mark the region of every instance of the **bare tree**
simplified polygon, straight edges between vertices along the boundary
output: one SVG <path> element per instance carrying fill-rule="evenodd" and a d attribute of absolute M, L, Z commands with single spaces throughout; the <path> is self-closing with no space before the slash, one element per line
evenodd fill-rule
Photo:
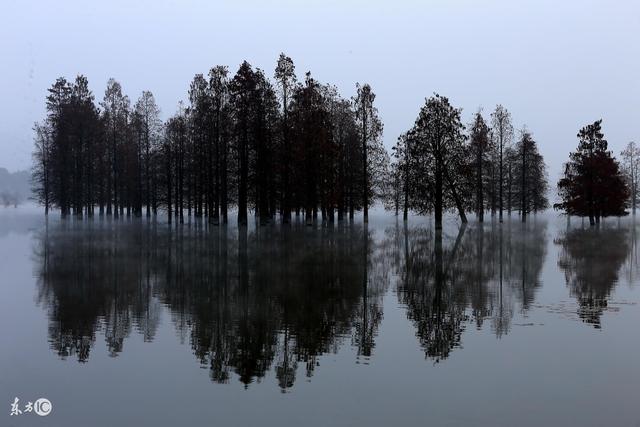
<path fill-rule="evenodd" d="M 47 124 L 40 124 L 36 123 L 34 126 L 35 138 L 35 145 L 33 155 L 32 178 L 32 187 L 36 201 L 45 206 L 45 216 L 49 212 L 51 200 L 50 171 L 51 167 L 49 160 L 51 152 L 51 134 Z"/>
<path fill-rule="evenodd" d="M 640 148 L 633 141 L 628 143 L 624 150 L 621 152 L 622 162 L 621 161 L 622 170 L 630 190 L 630 197 L 632 212 L 635 216 L 639 190 L 638 186 L 640 179 L 640 171 L 638 165 L 640 158 Z"/>

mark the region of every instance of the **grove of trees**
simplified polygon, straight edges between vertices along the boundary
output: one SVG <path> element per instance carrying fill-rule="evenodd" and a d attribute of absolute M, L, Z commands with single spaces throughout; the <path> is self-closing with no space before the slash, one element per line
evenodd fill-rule
<path fill-rule="evenodd" d="M 180 104 L 177 112 L 163 124 L 153 93 L 145 90 L 133 105 L 117 81 L 110 79 L 101 102 L 97 106 L 86 78 L 80 74 L 73 83 L 59 77 L 48 91 L 45 120 L 35 125 L 33 180 L 36 199 L 44 205 L 46 214 L 52 208 L 58 208 L 62 215 L 93 216 L 97 211 L 100 215 L 127 216 L 157 215 L 159 209 L 166 211 L 169 221 L 183 222 L 185 216 L 206 217 L 211 224 L 227 223 L 230 208 L 236 209 L 240 226 L 247 224 L 249 210 L 253 211 L 261 224 L 273 223 L 278 215 L 284 223 L 290 223 L 292 212 L 311 223 L 320 216 L 325 220 L 353 218 L 356 211 L 365 210 L 378 198 L 378 189 L 389 160 L 381 141 L 382 125 L 374 105 L 375 95 L 369 84 L 357 85 L 354 99 L 343 98 L 334 86 L 320 83 L 307 72 L 302 82 L 297 81 L 293 61 L 283 54 L 277 62 L 274 84 L 263 71 L 244 61 L 232 77 L 225 66 L 214 66 L 207 75 L 196 74 L 189 88 L 187 105 Z"/>
<path fill-rule="evenodd" d="M 319 219 L 329 222 L 351 219 L 360 210 L 366 223 L 369 208 L 378 201 L 407 219 L 409 210 L 421 214 L 432 213 L 437 227 L 441 227 L 444 211 L 456 212 L 462 222 L 467 222 L 467 213 L 474 212 L 482 222 L 486 211 L 499 218 L 517 212 L 524 222 L 528 215 L 548 208 L 546 167 L 532 133 L 524 127 L 516 137 L 510 112 L 499 104 L 486 121 L 480 109 L 467 127 L 461 122 L 462 109 L 454 107 L 446 97 L 437 94 L 425 100 L 413 127 L 399 137 L 390 154 L 382 144 L 383 126 L 376 107 L 376 96 L 370 84 L 357 84 L 352 98 L 342 97 L 335 86 L 318 82 L 309 71 L 298 81 L 292 59 L 281 53 L 272 78 L 245 61 L 232 76 L 226 66 L 215 66 L 206 74 L 196 74 L 189 87 L 187 103 L 180 103 L 176 112 L 164 122 L 153 94 L 145 90 L 133 104 L 118 81 L 110 78 L 101 101 L 97 103 L 85 76 L 79 75 L 73 82 L 59 77 L 48 91 L 45 119 L 34 126 L 33 183 L 35 197 L 46 209 L 58 208 L 63 216 L 153 216 L 165 211 L 169 222 L 183 223 L 186 217 L 206 218 L 212 225 L 227 224 L 230 210 L 236 211 L 239 226 L 247 225 L 250 211 L 261 224 L 290 223 L 293 216 L 311 225 Z"/>
<path fill-rule="evenodd" d="M 456 211 L 463 223 L 467 221 L 466 212 L 475 212 L 479 221 L 484 221 L 484 211 L 490 211 L 492 216 L 502 217 L 502 211 L 518 212 L 524 223 L 528 214 L 544 210 L 550 205 L 547 198 L 548 188 L 546 166 L 531 132 L 525 128 L 520 131 L 520 139 L 512 145 L 513 130 L 510 113 L 499 104 L 492 114 L 491 125 L 485 120 L 480 110 L 475 114 L 468 135 L 461 120 L 461 110 L 452 106 L 446 97 L 436 94 L 426 100 L 413 127 L 399 138 L 393 149 L 395 161 L 391 168 L 393 188 L 387 192 L 388 198 L 403 206 L 405 219 L 410 209 L 419 213 L 434 213 L 436 228 L 441 228 L 443 211 L 450 209 Z"/>

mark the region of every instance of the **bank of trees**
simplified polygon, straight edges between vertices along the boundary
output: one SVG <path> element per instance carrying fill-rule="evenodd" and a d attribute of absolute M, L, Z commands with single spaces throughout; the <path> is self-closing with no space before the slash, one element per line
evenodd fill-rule
<path fill-rule="evenodd" d="M 524 128 L 520 131 L 520 139 L 513 145 L 513 130 L 510 113 L 499 104 L 492 114 L 490 122 L 486 121 L 480 110 L 475 114 L 467 132 L 461 120 L 461 110 L 452 106 L 447 98 L 436 94 L 426 100 L 413 127 L 399 138 L 393 150 L 395 160 L 392 170 L 394 187 L 387 197 L 403 208 L 405 219 L 409 210 L 434 214 L 436 227 L 441 227 L 443 211 L 450 210 L 456 212 L 462 222 L 467 222 L 466 212 L 474 212 L 481 223 L 484 219 L 485 212 L 502 219 L 504 210 L 510 215 L 517 211 L 524 222 L 528 214 L 544 210 L 549 204 L 547 197 L 548 188 L 546 166 L 531 132 Z"/>
<path fill-rule="evenodd" d="M 453 106 L 445 96 L 435 95 L 426 100 L 412 128 L 400 137 L 390 156 L 382 144 L 383 126 L 376 107 L 376 96 L 370 84 L 357 84 L 352 97 L 342 97 L 335 86 L 321 83 L 308 72 L 299 80 L 292 59 L 281 53 L 271 77 L 244 61 L 234 74 L 225 66 L 215 66 L 207 74 L 196 74 L 189 86 L 186 103 L 164 122 L 152 92 L 144 91 L 133 103 L 118 82 L 110 78 L 101 100 L 97 102 L 82 74 L 73 81 L 58 78 L 48 91 L 45 119 L 34 127 L 35 139 L 33 171 L 34 193 L 47 212 L 54 207 L 64 215 L 87 216 L 99 215 L 149 217 L 165 211 L 170 222 L 184 222 L 186 217 L 204 218 L 213 225 L 228 223 L 230 210 L 237 212 L 238 225 L 247 225 L 251 212 L 261 224 L 291 222 L 294 215 L 307 223 L 351 219 L 360 210 L 366 223 L 369 207 L 380 200 L 406 219 L 409 211 L 434 214 L 436 225 L 441 228 L 443 213 L 450 209 L 465 223 L 469 212 L 474 212 L 482 222 L 486 211 L 501 219 L 504 213 L 518 212 L 524 222 L 528 214 L 548 207 L 546 169 L 532 133 L 525 129 L 515 133 L 509 111 L 499 104 L 487 119 L 479 110 L 467 127 L 461 121 L 462 110 Z"/>
<path fill-rule="evenodd" d="M 167 212 L 169 220 L 183 222 L 185 216 L 206 217 L 211 224 L 227 223 L 230 208 L 236 209 L 239 225 L 247 224 L 251 210 L 263 225 L 278 220 L 289 223 L 293 212 L 310 223 L 319 218 L 328 221 L 353 217 L 356 211 L 364 210 L 377 200 L 389 159 L 381 143 L 382 127 L 375 105 L 375 94 L 368 84 L 358 84 L 353 98 L 343 98 L 334 86 L 320 83 L 308 73 L 298 82 L 293 61 L 285 55 L 280 55 L 272 81 L 265 72 L 244 61 L 233 76 L 224 65 L 213 67 L 208 74 L 196 74 L 189 87 L 188 102 L 164 123 L 160 119 L 160 111 L 151 92 L 144 91 L 133 105 L 117 81 L 110 79 L 102 100 L 97 105 L 84 75 L 72 82 L 60 77 L 52 86 L 47 97 L 47 118 L 35 126 L 33 177 L 36 199 L 48 210 L 56 207 L 63 215 L 92 216 L 96 213 L 115 216 L 152 216 L 162 209 Z"/>

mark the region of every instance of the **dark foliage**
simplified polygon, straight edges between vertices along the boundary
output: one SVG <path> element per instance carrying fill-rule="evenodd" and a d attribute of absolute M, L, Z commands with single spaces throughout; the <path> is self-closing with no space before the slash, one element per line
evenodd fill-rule
<path fill-rule="evenodd" d="M 231 79 L 225 66 L 216 66 L 206 75 L 196 74 L 187 93 L 189 102 L 163 124 L 159 117 L 160 113 L 151 92 L 145 91 L 132 108 L 119 83 L 110 79 L 98 110 L 84 76 L 79 76 L 73 84 L 60 77 L 49 90 L 46 120 L 35 126 L 35 140 L 33 178 L 36 197 L 48 213 L 51 207 L 60 209 L 62 215 L 92 215 L 97 206 L 100 214 L 114 215 L 155 216 L 161 208 L 167 211 L 169 221 L 184 221 L 184 216 L 205 217 L 213 224 L 227 223 L 229 208 L 236 207 L 239 225 L 247 225 L 249 209 L 254 211 L 261 224 L 273 223 L 279 215 L 284 223 L 290 222 L 292 211 L 311 223 L 321 215 L 323 220 L 331 222 L 354 216 L 354 212 L 362 209 L 367 217 L 367 208 L 381 196 L 388 167 L 388 157 L 381 143 L 382 126 L 374 105 L 375 95 L 369 85 L 356 85 L 357 93 L 352 100 L 342 99 L 335 87 L 320 84 L 308 72 L 303 83 L 298 85 L 291 59 L 282 54 L 275 70 L 275 86 L 263 72 L 244 61 Z"/>
<path fill-rule="evenodd" d="M 439 95 L 428 98 L 421 110 L 414 127 L 400 137 L 392 150 L 395 160 L 388 175 L 389 189 L 385 194 L 386 205 L 399 211 L 402 205 L 405 220 L 410 209 L 420 213 L 433 213 L 437 227 L 442 227 L 442 213 L 447 210 L 455 210 L 463 223 L 467 221 L 466 212 L 474 212 L 481 223 L 484 219 L 484 213 L 489 209 L 493 215 L 505 208 L 510 216 L 512 211 L 518 211 L 525 222 L 528 213 L 542 211 L 548 207 L 547 193 L 548 187 L 545 164 L 530 133 L 524 132 L 520 141 L 514 146 L 508 145 L 512 134 L 510 114 L 502 106 L 498 106 L 492 116 L 492 127 L 488 125 L 480 111 L 475 114 L 467 136 L 460 119 L 461 110 L 451 106 L 448 99 Z"/>
<path fill-rule="evenodd" d="M 144 91 L 133 106 L 118 82 L 110 78 L 99 109 L 83 75 L 71 83 L 60 77 L 48 91 L 46 120 L 36 124 L 32 174 L 35 199 L 45 206 L 45 214 L 55 207 L 63 215 L 92 216 L 97 208 L 100 215 L 150 217 L 166 211 L 169 222 L 184 222 L 185 217 L 206 218 L 211 225 L 227 224 L 229 209 L 237 209 L 238 225 L 245 226 L 252 211 L 260 224 L 290 223 L 293 215 L 310 225 L 320 218 L 328 223 L 353 217 L 360 210 L 366 223 L 369 207 L 379 200 L 406 219 L 409 211 L 434 214 L 436 225 L 441 228 L 444 211 L 456 211 L 462 222 L 467 222 L 466 212 L 474 212 L 482 222 L 486 213 L 519 212 L 524 222 L 529 213 L 543 210 L 548 206 L 545 164 L 530 133 L 526 132 L 515 146 L 510 144 L 513 132 L 510 113 L 499 104 L 491 115 L 490 125 L 478 111 L 467 134 L 461 120 L 461 109 L 452 106 L 447 97 L 436 95 L 426 100 L 412 128 L 399 138 L 391 159 L 381 142 L 383 126 L 375 104 L 376 95 L 368 84 L 356 84 L 356 95 L 343 99 L 334 86 L 320 83 L 307 72 L 303 81 L 297 80 L 292 59 L 281 53 L 271 82 L 264 72 L 244 61 L 232 77 L 225 66 L 215 66 L 206 74 L 196 74 L 188 89 L 188 103 L 163 123 L 152 92 Z M 620 209 L 599 207 L 599 216 L 620 214 Z M 573 190 L 562 183 L 561 192 L 579 191 L 585 183 L 580 181 Z M 605 169 L 618 167 L 603 159 L 595 167 Z M 616 196 L 619 201 L 626 198 L 624 190 Z M 615 206 L 610 196 L 602 202 Z M 574 212 L 578 207 L 565 205 Z"/>
<path fill-rule="evenodd" d="M 616 160 L 608 150 L 608 146 L 601 129 L 602 120 L 599 120 L 581 129 L 578 134 L 579 143 L 576 151 L 570 154 L 570 160 L 565 166 L 564 175 L 558 183 L 559 194 L 561 198 L 561 202 L 554 205 L 556 209 L 564 210 L 566 214 L 584 217 L 588 217 L 591 225 L 599 223 L 601 218 L 612 216 L 621 216 L 627 214 L 626 210 L 630 193 L 625 179 Z"/>

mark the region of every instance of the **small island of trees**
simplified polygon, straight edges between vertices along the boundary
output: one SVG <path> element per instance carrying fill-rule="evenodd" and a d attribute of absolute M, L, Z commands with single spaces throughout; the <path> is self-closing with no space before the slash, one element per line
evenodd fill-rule
<path fill-rule="evenodd" d="M 187 105 L 180 103 L 175 114 L 163 123 L 152 92 L 144 90 L 133 106 L 117 80 L 109 79 L 102 101 L 97 104 L 86 77 L 80 74 L 72 82 L 60 76 L 48 90 L 45 119 L 34 126 L 35 140 L 32 180 L 35 197 L 47 213 L 57 208 L 63 216 L 153 217 L 165 211 L 168 222 L 184 223 L 185 217 L 204 218 L 212 225 L 227 224 L 230 210 L 236 210 L 238 226 L 247 226 L 249 210 L 261 225 L 279 222 L 287 224 L 295 218 L 308 224 L 352 220 L 356 212 L 362 211 L 364 223 L 368 221 L 368 209 L 377 201 L 407 220 L 409 212 L 433 214 L 436 228 L 441 228 L 444 211 L 454 211 L 464 224 L 470 212 L 482 223 L 487 213 L 501 221 L 516 212 L 524 223 L 529 215 L 549 208 L 547 170 L 533 133 L 525 127 L 515 131 L 509 110 L 499 104 L 486 118 L 479 109 L 467 125 L 462 123 L 460 108 L 453 107 L 447 97 L 436 94 L 426 99 L 412 127 L 401 135 L 389 154 L 382 143 L 383 125 L 376 107 L 374 89 L 368 84 L 356 84 L 352 97 L 344 98 L 333 85 L 320 83 L 308 71 L 299 82 L 292 59 L 281 53 L 271 80 L 264 71 L 244 61 L 232 77 L 226 66 L 215 66 L 206 74 L 196 74 L 189 87 Z M 602 217 L 625 215 L 630 204 L 635 214 L 638 189 L 638 147 L 631 142 L 622 153 L 622 167 L 608 150 L 600 120 L 580 130 L 578 148 L 570 157 L 558 186 L 560 201 L 553 206 L 567 214 L 587 217 L 597 225 Z"/>
<path fill-rule="evenodd" d="M 564 211 L 569 215 L 588 217 L 591 225 L 599 224 L 601 219 L 610 216 L 622 216 L 627 214 L 626 210 L 631 193 L 628 186 L 635 188 L 635 180 L 632 175 L 625 176 L 616 160 L 608 149 L 608 144 L 601 129 L 601 119 L 581 129 L 578 134 L 579 143 L 576 151 L 570 154 L 570 160 L 565 165 L 564 174 L 558 183 L 559 195 L 562 201 L 554 206 Z M 630 159 L 631 165 L 630 172 L 634 167 L 635 157 Z"/>

